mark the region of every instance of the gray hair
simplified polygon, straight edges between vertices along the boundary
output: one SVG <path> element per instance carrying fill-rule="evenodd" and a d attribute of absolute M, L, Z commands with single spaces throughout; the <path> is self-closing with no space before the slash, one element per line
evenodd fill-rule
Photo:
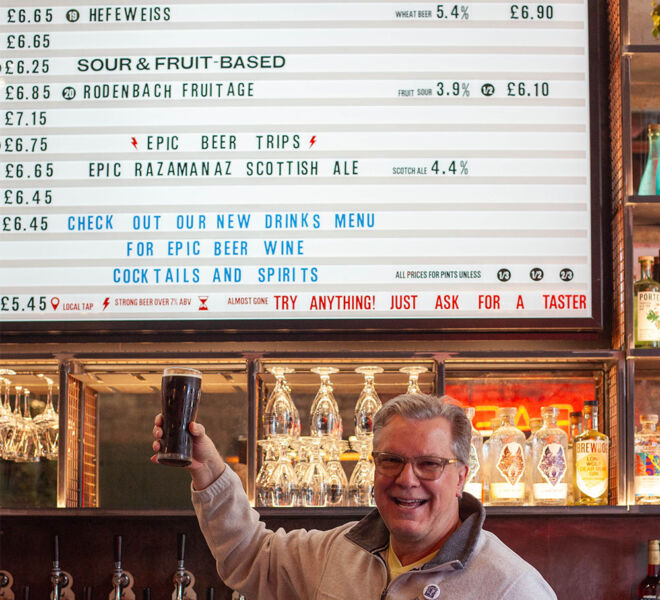
<path fill-rule="evenodd" d="M 374 416 L 373 429 L 374 438 L 373 443 L 375 449 L 380 437 L 381 431 L 392 418 L 397 415 L 407 419 L 418 420 L 428 420 L 440 417 L 446 418 L 450 422 L 452 437 L 452 450 L 458 461 L 467 467 L 469 460 L 471 437 L 471 424 L 464 411 L 451 396 L 445 395 L 441 397 L 419 393 L 411 394 L 406 393 L 398 396 L 386 402 Z"/>

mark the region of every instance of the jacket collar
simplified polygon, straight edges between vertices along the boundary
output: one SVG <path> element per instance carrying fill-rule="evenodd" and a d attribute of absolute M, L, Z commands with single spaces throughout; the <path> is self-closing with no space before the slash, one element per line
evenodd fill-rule
<path fill-rule="evenodd" d="M 447 565 L 454 569 L 463 569 L 473 552 L 480 534 L 485 517 L 485 510 L 479 501 L 468 493 L 464 493 L 459 501 L 459 516 L 461 520 L 461 525 L 450 537 L 431 560 L 421 568 L 425 569 Z M 345 534 L 347 538 L 371 553 L 377 553 L 385 549 L 389 544 L 389 532 L 377 510 L 373 510 L 362 519 Z"/>

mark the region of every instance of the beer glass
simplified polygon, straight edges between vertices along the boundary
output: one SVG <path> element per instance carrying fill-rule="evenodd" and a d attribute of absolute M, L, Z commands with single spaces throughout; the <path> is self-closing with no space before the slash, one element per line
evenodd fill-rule
<path fill-rule="evenodd" d="M 189 431 L 189 424 L 196 419 L 201 392 L 202 373 L 195 369 L 183 367 L 171 367 L 165 369 L 163 373 L 161 390 L 162 394 L 163 435 L 160 441 L 161 449 L 158 455 L 158 462 L 163 465 L 184 467 L 190 465 L 192 461 L 192 436 Z"/>

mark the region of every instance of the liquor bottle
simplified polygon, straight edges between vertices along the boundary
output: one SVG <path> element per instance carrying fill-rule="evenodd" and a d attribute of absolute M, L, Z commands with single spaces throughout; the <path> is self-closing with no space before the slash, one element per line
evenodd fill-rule
<path fill-rule="evenodd" d="M 635 458 L 634 479 L 635 501 L 638 504 L 660 504 L 660 435 L 657 431 L 658 414 L 643 414 L 640 416 L 641 430 L 635 434 L 634 445 Z"/>
<path fill-rule="evenodd" d="M 490 424 L 491 428 L 490 437 L 484 441 L 482 450 L 484 467 L 483 472 L 483 495 L 485 503 L 489 501 L 490 493 L 490 475 L 489 471 L 490 467 L 489 456 L 492 434 L 501 426 L 501 418 L 495 417 L 491 419 Z"/>
<path fill-rule="evenodd" d="M 640 583 L 638 589 L 638 600 L 655 600 L 659 597 L 660 591 L 660 540 L 657 539 L 648 541 L 648 552 L 647 575 Z"/>
<path fill-rule="evenodd" d="M 648 134 L 649 150 L 646 163 L 640 181 L 638 192 L 639 195 L 655 195 L 660 193 L 657 187 L 657 175 L 660 156 L 660 124 L 648 124 Z"/>
<path fill-rule="evenodd" d="M 609 438 L 598 430 L 598 402 L 594 400 L 588 400 L 584 402 L 585 431 L 575 438 L 574 447 L 575 480 L 574 499 L 574 505 L 606 505 L 608 500 L 608 478 Z"/>
<path fill-rule="evenodd" d="M 634 282 L 634 336 L 635 347 L 660 347 L 660 283 L 653 279 L 651 273 L 654 257 L 642 255 L 639 259 L 640 267 L 640 279 Z"/>
<path fill-rule="evenodd" d="M 532 417 L 529 422 L 530 428 L 530 435 L 527 439 L 525 445 L 525 463 L 528 465 L 532 465 L 532 452 L 533 442 L 536 432 L 543 426 L 543 419 L 539 417 Z M 525 504 L 534 505 L 534 500 L 532 491 L 533 481 L 533 467 L 528 467 L 526 474 L 527 476 L 526 485 Z"/>
<path fill-rule="evenodd" d="M 490 503 L 494 505 L 523 505 L 525 498 L 525 459 L 524 455 L 525 437 L 523 433 L 514 426 L 514 419 L 517 412 L 516 407 L 503 407 L 497 409 L 497 416 L 502 419 L 502 424 L 492 435 L 490 441 L 489 460 Z"/>
<path fill-rule="evenodd" d="M 572 504 L 574 500 L 575 477 L 574 458 L 574 444 L 575 438 L 581 434 L 583 430 L 583 415 L 581 411 L 571 411 L 569 417 L 569 424 L 570 424 L 568 445 L 567 464 L 567 482 L 568 486 L 567 503 Z"/>
<path fill-rule="evenodd" d="M 465 407 L 464 409 L 467 416 L 471 423 L 471 427 L 472 433 L 468 468 L 469 468 L 464 490 L 483 502 L 483 442 L 481 433 L 476 429 L 472 423 L 475 413 L 475 407 Z"/>
<path fill-rule="evenodd" d="M 532 460 L 529 469 L 532 474 L 532 497 L 535 505 L 567 505 L 567 484 L 566 480 L 567 468 L 568 436 L 557 424 L 559 409 L 555 407 L 545 407 L 541 409 L 543 425 L 534 435 L 532 443 Z"/>

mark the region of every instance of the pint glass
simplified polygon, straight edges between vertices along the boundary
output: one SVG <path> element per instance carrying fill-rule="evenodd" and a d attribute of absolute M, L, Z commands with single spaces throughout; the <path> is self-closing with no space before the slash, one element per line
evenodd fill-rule
<path fill-rule="evenodd" d="M 184 467 L 190 465 L 192 461 L 192 437 L 189 431 L 189 424 L 196 419 L 201 392 L 202 373 L 192 368 L 180 367 L 171 367 L 165 369 L 163 373 L 161 390 L 162 396 L 163 434 L 161 441 L 161 449 L 158 455 L 158 462 L 163 465 Z"/>

